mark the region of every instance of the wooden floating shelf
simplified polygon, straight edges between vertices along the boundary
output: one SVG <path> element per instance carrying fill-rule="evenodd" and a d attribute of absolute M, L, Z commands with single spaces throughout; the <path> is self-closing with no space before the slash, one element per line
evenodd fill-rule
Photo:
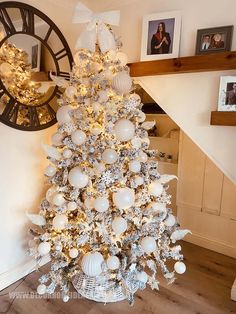
<path fill-rule="evenodd" d="M 232 126 L 236 126 L 236 112 L 232 112 L 214 111 L 212 112 L 211 113 L 211 125 Z"/>
<path fill-rule="evenodd" d="M 185 57 L 176 58 L 160 60 L 152 61 L 146 61 L 128 64 L 130 68 L 130 75 L 133 77 L 149 76 L 160 75 L 173 74 L 188 73 L 201 72 L 214 71 L 229 70 L 236 69 L 236 51 L 232 51 L 228 52 L 224 52 L 205 55 L 201 55 Z"/>

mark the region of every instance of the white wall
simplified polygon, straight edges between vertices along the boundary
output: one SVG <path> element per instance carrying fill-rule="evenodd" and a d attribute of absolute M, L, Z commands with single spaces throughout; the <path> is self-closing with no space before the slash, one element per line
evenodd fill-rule
<path fill-rule="evenodd" d="M 1 253 L 0 274 L 11 270 L 27 260 L 25 251 L 27 220 L 24 215 L 26 209 L 37 211 L 39 200 L 43 190 L 43 167 L 45 163 L 45 159 L 40 149 L 40 140 L 46 140 L 53 131 L 53 127 L 45 131 L 27 133 L 12 129 L 0 124 L 1 159 L 0 194 L 1 203 L 0 242 Z M 193 139 L 192 133 L 197 131 L 196 138 L 205 149 L 211 150 L 210 156 L 220 156 L 222 166 L 231 163 L 235 154 L 229 154 L 232 141 L 225 140 L 233 136 L 234 129 L 226 127 L 209 127 L 208 123 L 210 110 L 215 108 L 217 97 L 217 85 L 219 73 L 207 74 L 202 75 L 198 74 L 192 74 L 169 77 L 160 77 L 155 79 L 147 78 L 142 80 L 144 84 L 149 86 L 153 98 L 158 99 L 163 107 L 177 123 L 181 121 L 185 132 Z M 82 1 L 93 9 L 98 11 L 114 9 L 121 9 L 121 28 L 113 28 L 122 38 L 125 52 L 129 55 L 129 61 L 138 61 L 140 54 L 142 15 L 152 13 L 173 10 L 181 10 L 183 18 L 180 55 L 194 55 L 195 45 L 196 29 L 205 27 L 235 24 L 236 0 L 217 1 L 213 0 L 145 0 L 101 0 L 97 1 L 91 0 Z M 56 23 L 67 39 L 72 49 L 82 26 L 72 24 L 73 9 L 78 0 L 25 0 L 25 2 L 34 6 L 42 11 Z M 236 35 L 233 42 L 233 49 L 236 49 Z M 202 141 L 203 134 L 207 142 Z M 183 88 L 186 93 L 181 95 Z"/>

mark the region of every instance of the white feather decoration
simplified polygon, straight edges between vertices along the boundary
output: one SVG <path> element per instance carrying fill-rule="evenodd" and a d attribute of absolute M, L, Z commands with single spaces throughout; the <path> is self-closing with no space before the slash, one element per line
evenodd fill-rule
<path fill-rule="evenodd" d="M 69 82 L 63 78 L 59 76 L 57 76 L 53 75 L 50 71 L 50 77 L 58 87 L 62 87 L 65 88 L 69 86 Z"/>
<path fill-rule="evenodd" d="M 145 129 L 146 130 L 148 130 L 154 127 L 156 123 L 156 121 L 147 121 L 143 123 L 142 123 L 141 127 Z"/>
<path fill-rule="evenodd" d="M 161 176 L 158 180 L 159 183 L 164 184 L 165 184 L 170 181 L 174 179 L 178 179 L 177 176 L 173 175 L 169 175 L 163 174 L 165 175 L 161 175 Z"/>
<path fill-rule="evenodd" d="M 191 234 L 191 231 L 187 229 L 183 229 L 181 230 L 177 230 L 172 233 L 170 238 L 171 238 L 172 243 L 176 243 L 175 242 L 182 239 L 189 233 Z"/>
<path fill-rule="evenodd" d="M 42 147 L 45 152 L 47 155 L 48 156 L 57 160 L 60 160 L 62 156 L 60 152 L 59 152 L 57 148 L 50 146 L 46 144 L 42 144 Z"/>
<path fill-rule="evenodd" d="M 30 214 L 26 213 L 26 215 L 33 224 L 40 226 L 42 226 L 46 224 L 46 221 L 44 217 L 40 215 L 34 214 Z"/>

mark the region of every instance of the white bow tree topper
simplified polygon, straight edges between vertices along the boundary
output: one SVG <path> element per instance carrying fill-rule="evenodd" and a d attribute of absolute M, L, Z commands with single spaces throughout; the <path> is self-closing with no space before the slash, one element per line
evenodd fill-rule
<path fill-rule="evenodd" d="M 113 35 L 110 31 L 106 24 L 117 26 L 119 25 L 120 11 L 111 11 L 99 13 L 94 13 L 83 4 L 80 1 L 75 8 L 75 13 L 73 19 L 73 23 L 87 23 L 86 29 L 82 33 L 78 39 L 76 45 L 76 49 L 87 49 L 94 52 L 96 47 L 97 40 L 102 54 L 110 50 L 116 50 L 116 45 L 115 40 Z"/>

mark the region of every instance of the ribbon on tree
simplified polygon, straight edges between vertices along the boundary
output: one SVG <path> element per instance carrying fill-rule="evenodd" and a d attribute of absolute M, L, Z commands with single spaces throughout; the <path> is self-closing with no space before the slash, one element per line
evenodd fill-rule
<path fill-rule="evenodd" d="M 116 43 L 113 35 L 109 29 L 106 24 L 117 26 L 119 25 L 120 11 L 117 10 L 98 13 L 94 13 L 83 4 L 80 1 L 76 6 L 72 22 L 76 24 L 79 23 L 88 23 L 85 29 L 79 37 L 76 44 L 76 49 L 85 48 L 93 52 L 95 51 L 96 47 L 96 42 L 98 41 L 99 46 L 102 53 L 105 53 L 107 51 L 116 49 Z"/>

